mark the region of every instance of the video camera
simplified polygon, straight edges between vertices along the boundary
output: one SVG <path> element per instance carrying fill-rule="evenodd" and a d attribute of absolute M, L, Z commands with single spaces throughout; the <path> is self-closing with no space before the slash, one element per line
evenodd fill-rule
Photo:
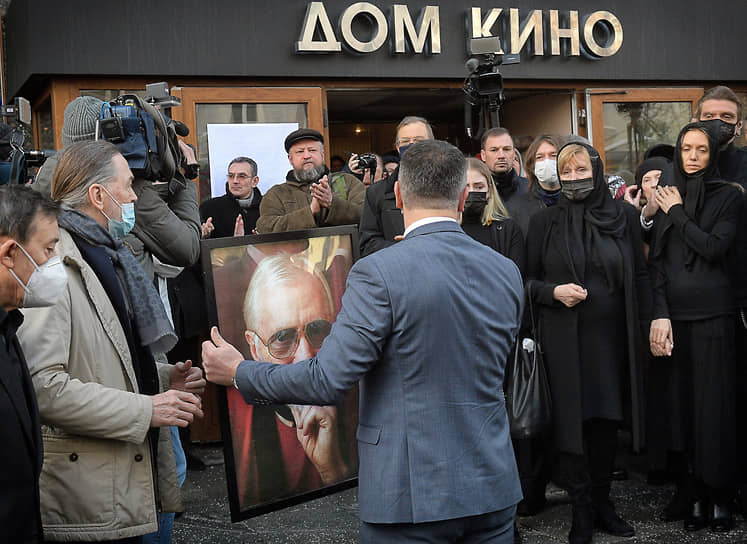
<path fill-rule="evenodd" d="M 6 123 L 0 123 L 0 185 L 7 184 L 26 184 L 31 177 L 28 172 L 28 168 L 39 167 L 45 162 L 47 155 L 44 151 L 23 149 L 25 138 L 23 125 L 31 125 L 31 110 L 29 100 L 17 96 L 12 104 L 0 106 L 0 115 L 5 118 Z"/>
<path fill-rule="evenodd" d="M 178 136 L 186 136 L 190 133 L 187 126 L 170 118 L 170 107 L 180 106 L 181 102 L 177 97 L 171 96 L 165 81 L 146 85 L 146 99 L 134 94 L 124 94 L 103 105 L 96 129 L 96 139 L 103 139 L 115 144 L 127 161 L 133 175 L 149 180 L 169 183 L 169 190 L 172 194 L 184 187 L 188 178 L 179 169 L 184 168 L 190 179 L 197 176 L 188 174 L 193 172 L 179 146 Z"/>
<path fill-rule="evenodd" d="M 498 38 L 474 38 L 469 41 L 470 57 L 464 65 L 468 73 L 462 88 L 465 94 L 465 125 L 468 136 L 478 140 L 484 131 L 499 126 L 499 111 L 505 99 L 504 94 L 503 76 L 499 72 L 498 67 L 503 64 L 515 64 L 519 62 L 519 55 L 504 55 L 495 52 L 501 50 L 501 45 Z"/>

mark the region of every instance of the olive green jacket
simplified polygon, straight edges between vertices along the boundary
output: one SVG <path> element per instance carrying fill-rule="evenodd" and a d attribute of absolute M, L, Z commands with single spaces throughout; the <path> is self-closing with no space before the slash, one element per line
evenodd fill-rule
<path fill-rule="evenodd" d="M 287 174 L 286 183 L 276 185 L 269 189 L 260 204 L 260 216 L 255 227 L 258 233 L 280 232 L 359 223 L 365 196 L 365 186 L 354 176 L 344 173 L 328 174 L 333 195 L 331 208 L 323 208 L 318 214 L 312 214 L 310 207 L 312 199 L 309 189 L 309 183 L 294 181 L 292 171 Z"/>

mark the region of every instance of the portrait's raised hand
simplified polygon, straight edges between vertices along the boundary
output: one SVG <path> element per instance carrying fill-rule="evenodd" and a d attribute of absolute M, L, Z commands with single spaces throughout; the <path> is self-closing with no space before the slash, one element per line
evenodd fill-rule
<path fill-rule="evenodd" d="M 297 437 L 306 455 L 315 467 L 325 484 L 336 482 L 348 475 L 348 469 L 344 464 L 340 450 L 337 420 L 337 408 L 333 406 L 307 406 L 289 405 L 297 426 Z"/>
<path fill-rule="evenodd" d="M 203 342 L 202 349 L 202 363 L 207 380 L 213 383 L 220 385 L 228 386 L 232 385 L 237 368 L 244 359 L 243 355 L 232 345 L 223 339 L 219 332 L 217 327 L 212 327 L 211 332 L 211 340 Z"/>

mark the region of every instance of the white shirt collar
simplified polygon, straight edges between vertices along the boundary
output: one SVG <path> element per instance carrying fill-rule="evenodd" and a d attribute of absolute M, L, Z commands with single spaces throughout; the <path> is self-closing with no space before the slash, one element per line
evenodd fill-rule
<path fill-rule="evenodd" d="M 433 217 L 427 217 L 416 221 L 410 225 L 404 232 L 405 237 L 416 228 L 433 223 L 447 221 L 458 223 L 454 218 L 448 217 L 435 216 Z"/>

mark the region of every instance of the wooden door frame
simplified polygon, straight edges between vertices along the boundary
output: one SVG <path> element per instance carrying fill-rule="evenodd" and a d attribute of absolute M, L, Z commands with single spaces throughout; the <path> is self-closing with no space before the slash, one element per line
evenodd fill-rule
<path fill-rule="evenodd" d="M 587 88 L 585 92 L 586 108 L 590 115 L 590 121 L 588 125 L 588 138 L 599 153 L 604 165 L 606 162 L 604 142 L 603 104 L 607 102 L 691 102 L 691 112 L 694 112 L 697 102 L 703 95 L 704 91 L 703 87 L 665 87 L 659 88 L 649 87 L 645 88 Z"/>
<path fill-rule="evenodd" d="M 324 95 L 322 87 L 313 86 L 297 87 L 188 87 L 184 86 L 171 88 L 171 94 L 181 99 L 182 107 L 172 109 L 173 118 L 185 124 L 190 130 L 189 136 L 183 139 L 197 149 L 196 128 L 196 104 L 245 103 L 306 103 L 309 127 L 322 133 L 327 141 L 329 137 L 328 128 L 324 121 Z"/>

